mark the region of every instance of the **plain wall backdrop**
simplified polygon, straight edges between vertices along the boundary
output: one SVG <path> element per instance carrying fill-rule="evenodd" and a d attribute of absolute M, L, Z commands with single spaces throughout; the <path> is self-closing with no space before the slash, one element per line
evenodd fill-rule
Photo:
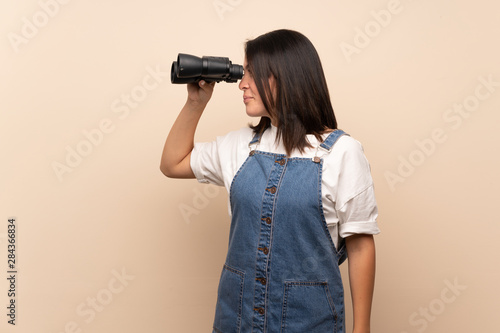
<path fill-rule="evenodd" d="M 32 0 L 0 3 L 0 259 L 0 331 L 8 333 L 64 333 L 210 332 L 215 308 L 218 279 L 226 255 L 229 221 L 225 189 L 192 181 L 168 179 L 159 170 L 161 152 L 169 130 L 186 98 L 186 86 L 170 84 L 170 65 L 179 52 L 197 55 L 225 56 L 242 65 L 244 41 L 277 28 L 295 29 L 309 37 L 320 54 L 339 126 L 362 143 L 371 165 L 379 208 L 380 235 L 376 236 L 377 272 L 372 317 L 372 332 L 395 333 L 450 332 L 497 332 L 497 312 L 500 307 L 498 253 L 499 221 L 498 217 L 500 92 L 499 4 L 494 1 L 436 0 L 318 1 L 251 0 L 136 1 Z M 247 117 L 238 84 L 219 83 L 198 127 L 196 141 L 206 141 L 245 126 L 253 120 Z M 12 216 L 17 220 L 16 326 L 8 324 L 8 224 Z M 348 332 L 352 330 L 352 316 L 347 271 L 344 263 Z"/>

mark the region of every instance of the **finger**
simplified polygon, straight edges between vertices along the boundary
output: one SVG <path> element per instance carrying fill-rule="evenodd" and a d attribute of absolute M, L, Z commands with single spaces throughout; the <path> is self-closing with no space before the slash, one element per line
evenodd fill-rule
<path fill-rule="evenodd" d="M 201 89 L 205 91 L 209 91 L 213 90 L 214 86 L 215 86 L 215 82 L 213 82 L 207 83 L 206 81 L 202 80 L 199 83 Z"/>

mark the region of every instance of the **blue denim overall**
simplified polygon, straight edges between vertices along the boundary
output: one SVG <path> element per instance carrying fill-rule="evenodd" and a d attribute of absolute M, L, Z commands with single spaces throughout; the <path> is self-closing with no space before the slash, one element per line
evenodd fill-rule
<path fill-rule="evenodd" d="M 331 238 L 323 213 L 321 187 L 323 160 L 319 158 L 289 158 L 285 155 L 254 150 L 261 137 L 256 134 L 249 145 L 251 149 L 249 156 L 235 175 L 230 188 L 230 203 L 232 215 L 227 256 L 220 279 L 213 333 L 340 333 L 344 332 L 344 295 L 339 266 L 346 258 L 344 242 L 337 249 Z M 328 154 L 339 137 L 346 134 L 341 130 L 334 130 L 318 148 Z"/>

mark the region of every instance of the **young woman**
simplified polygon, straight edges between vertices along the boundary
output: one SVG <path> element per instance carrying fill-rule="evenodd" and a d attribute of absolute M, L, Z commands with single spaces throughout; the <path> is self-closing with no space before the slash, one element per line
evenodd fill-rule
<path fill-rule="evenodd" d="M 338 129 L 320 59 L 312 43 L 303 34 L 288 30 L 276 30 L 246 42 L 244 76 L 239 84 L 248 116 L 261 118 L 257 125 L 235 131 L 208 143 L 194 143 L 194 136 L 198 121 L 211 97 L 215 85 L 202 82 L 188 85 L 188 98 L 166 140 L 160 170 L 169 178 L 196 178 L 201 182 L 225 186 L 229 192 L 231 221 L 228 253 L 220 279 L 213 332 L 231 333 L 240 332 L 293 332 L 302 333 L 345 332 L 344 313 L 344 296 L 339 266 L 347 257 L 353 307 L 354 333 L 370 332 L 370 318 L 375 272 L 375 249 L 373 235 L 379 232 L 376 220 L 377 210 L 369 164 L 359 142 Z"/>

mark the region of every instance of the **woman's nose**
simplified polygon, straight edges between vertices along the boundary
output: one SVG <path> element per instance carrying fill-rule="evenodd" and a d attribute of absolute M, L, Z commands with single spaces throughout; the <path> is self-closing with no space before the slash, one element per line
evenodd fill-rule
<path fill-rule="evenodd" d="M 245 76 L 243 76 L 243 78 L 241 80 L 239 84 L 239 88 L 240 90 L 244 90 L 248 88 L 248 83 L 246 79 L 245 80 Z"/>

